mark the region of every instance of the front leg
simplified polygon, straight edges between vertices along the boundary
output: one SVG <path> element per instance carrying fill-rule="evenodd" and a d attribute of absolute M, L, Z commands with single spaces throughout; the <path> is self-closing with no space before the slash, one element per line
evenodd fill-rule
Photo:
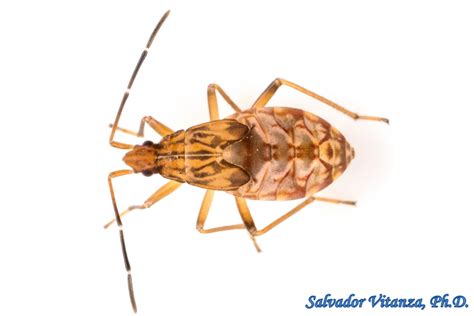
<path fill-rule="evenodd" d="M 116 130 L 120 131 L 127 134 L 137 137 L 141 137 L 140 138 L 144 136 L 144 129 L 145 123 L 149 125 L 153 130 L 163 137 L 165 136 L 173 133 L 173 130 L 168 127 L 162 123 L 150 116 L 144 116 L 141 121 L 138 132 L 135 132 L 131 130 L 124 128 L 119 127 L 117 126 Z M 109 124 L 109 127 L 113 128 L 113 124 Z"/>
<path fill-rule="evenodd" d="M 120 213 L 119 216 L 122 219 L 126 215 L 132 211 L 138 209 L 145 209 L 149 208 L 162 199 L 172 193 L 182 185 L 182 183 L 171 180 L 161 187 L 155 192 L 143 203 L 139 205 L 133 205 L 129 207 L 125 210 Z M 106 229 L 117 220 L 114 218 L 104 225 L 105 230 Z"/>

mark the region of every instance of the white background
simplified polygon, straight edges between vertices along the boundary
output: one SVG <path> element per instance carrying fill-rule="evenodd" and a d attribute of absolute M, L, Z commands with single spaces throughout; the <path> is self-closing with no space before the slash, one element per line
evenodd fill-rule
<path fill-rule="evenodd" d="M 294 106 L 316 113 L 335 125 L 356 148 L 356 158 L 343 176 L 319 195 L 358 201 L 357 208 L 316 202 L 258 240 L 264 252 L 257 254 L 245 232 L 237 231 L 201 236 L 194 227 L 204 190 L 186 185 L 151 209 L 126 216 L 124 223 L 140 315 L 349 315 L 385 315 L 417 313 L 409 309 L 371 309 L 368 304 L 361 310 L 307 310 L 304 306 L 309 295 L 345 297 L 354 292 L 360 298 L 381 293 L 394 297 L 422 297 L 426 305 L 434 294 L 466 295 L 472 308 L 452 311 L 425 309 L 424 314 L 467 315 L 474 307 L 473 210 L 473 144 L 474 20 L 470 1 L 274 1 L 268 3 L 252 1 L 72 1 L 4 1 L 0 6 L 1 57 L 0 62 L 1 193 L 0 242 L 0 315 L 131 315 L 126 279 L 116 226 L 104 231 L 101 226 L 113 216 L 106 178 L 109 172 L 126 167 L 120 159 L 125 152 L 108 146 L 108 123 L 112 123 L 127 81 L 152 28 L 167 9 L 173 10 L 158 36 L 143 67 L 123 115 L 122 126 L 135 129 L 142 115 L 152 115 L 175 130 L 208 121 L 206 87 L 211 82 L 219 83 L 242 108 L 247 108 L 275 77 L 285 78 L 323 95 L 359 113 L 389 117 L 392 123 L 356 122 L 299 93 L 283 87 L 269 105 Z M 157 176 L 148 179 L 138 175 L 116 179 L 119 208 L 141 202 L 165 181 Z M 221 192 L 211 210 L 208 226 L 238 223 L 239 217 L 232 197 Z M 250 202 L 258 227 L 262 227 L 298 202 Z M 155 142 L 160 139 L 149 130 L 145 133 Z M 223 105 L 221 114 L 232 113 Z M 122 141 L 133 141 L 119 134 Z"/>

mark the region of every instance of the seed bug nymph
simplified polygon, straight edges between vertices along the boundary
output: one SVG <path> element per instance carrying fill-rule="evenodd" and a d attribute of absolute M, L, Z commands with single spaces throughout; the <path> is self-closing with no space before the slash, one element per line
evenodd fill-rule
<path fill-rule="evenodd" d="M 163 16 L 153 31 L 128 83 L 111 130 L 109 142 L 112 147 L 128 150 L 123 159 L 130 168 L 111 172 L 108 177 L 115 218 L 105 225 L 106 228 L 116 221 L 119 229 L 121 246 L 127 274 L 129 294 L 133 311 L 137 311 L 133 287 L 130 263 L 127 254 L 121 217 L 133 210 L 148 208 L 186 183 L 206 190 L 197 219 L 196 227 L 199 232 L 205 234 L 238 229 L 247 230 L 256 250 L 261 251 L 255 238 L 269 231 L 314 201 L 319 201 L 355 205 L 355 202 L 314 196 L 343 173 L 354 156 L 354 150 L 340 132 L 325 120 L 311 113 L 299 109 L 283 107 L 266 107 L 268 102 L 283 84 L 319 101 L 356 120 L 379 121 L 389 123 L 387 118 L 359 115 L 321 96 L 285 79 L 276 78 L 263 92 L 249 109 L 241 110 L 218 84 L 210 84 L 207 91 L 210 121 L 182 130 L 174 131 L 150 116 L 143 117 L 137 132 L 122 128 L 118 124 L 135 78 L 157 33 L 168 16 L 169 10 Z M 131 206 L 119 214 L 112 182 L 114 178 L 139 172 L 147 177 L 158 174 L 169 180 L 142 204 Z M 242 223 L 211 228 L 204 228 L 215 190 L 226 192 L 234 196 Z M 304 199 L 301 203 L 263 228 L 257 229 L 245 199 L 260 200 L 283 200 Z M 147 140 L 138 146 L 114 141 L 115 132 L 119 131 L 143 138 L 146 123 L 163 138 L 158 142 Z M 236 112 L 224 119 L 219 118 L 216 91 Z"/>

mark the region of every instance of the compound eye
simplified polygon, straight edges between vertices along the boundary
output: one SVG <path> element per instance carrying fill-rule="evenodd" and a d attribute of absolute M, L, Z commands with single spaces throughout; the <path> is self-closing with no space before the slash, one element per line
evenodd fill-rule
<path fill-rule="evenodd" d="M 141 145 L 145 146 L 149 146 L 153 145 L 153 142 L 148 140 L 146 141 Z"/>
<path fill-rule="evenodd" d="M 149 177 L 154 174 L 153 173 L 151 170 L 144 170 L 143 172 L 142 170 L 142 174 L 147 177 Z"/>

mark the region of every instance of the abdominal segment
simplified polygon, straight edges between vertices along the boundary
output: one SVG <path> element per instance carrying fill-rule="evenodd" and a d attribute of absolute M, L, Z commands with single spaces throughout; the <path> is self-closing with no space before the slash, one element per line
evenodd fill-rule
<path fill-rule="evenodd" d="M 346 168 L 353 157 L 353 150 L 347 142 L 342 134 L 323 119 L 312 114 L 298 109 L 279 107 L 275 108 L 267 107 L 262 109 L 250 110 L 233 114 L 230 118 L 248 126 L 250 130 L 241 140 L 230 145 L 223 151 L 223 158 L 230 163 L 240 167 L 249 173 L 250 181 L 237 189 L 228 192 L 237 196 L 257 200 L 287 200 L 296 199 L 311 195 L 323 189 L 336 179 Z"/>

